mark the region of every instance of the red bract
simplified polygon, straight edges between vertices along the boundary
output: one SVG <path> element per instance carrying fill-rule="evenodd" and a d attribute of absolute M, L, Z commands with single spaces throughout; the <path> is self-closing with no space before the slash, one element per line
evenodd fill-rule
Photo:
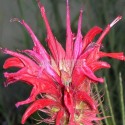
<path fill-rule="evenodd" d="M 102 52 L 100 49 L 102 45 L 102 41 L 105 36 L 110 30 L 111 27 L 121 19 L 121 16 L 118 16 L 112 23 L 107 26 L 104 30 L 97 26 L 96 26 L 89 30 L 87 34 L 84 37 L 81 32 L 82 19 L 82 15 L 83 11 L 81 9 L 78 24 L 78 29 L 76 37 L 73 34 L 70 27 L 70 12 L 69 5 L 67 0 L 66 28 L 66 50 L 64 50 L 62 46 L 54 36 L 51 30 L 45 11 L 44 6 L 37 0 L 43 20 L 44 20 L 47 32 L 47 37 L 46 41 L 50 50 L 50 53 L 47 52 L 35 35 L 32 30 L 24 20 L 13 19 L 13 21 L 17 21 L 24 26 L 27 31 L 31 37 L 33 41 L 34 45 L 33 50 L 24 50 L 21 52 L 14 52 L 7 49 L 3 49 L 3 52 L 12 56 L 6 60 L 3 67 L 5 69 L 13 67 L 17 67 L 21 69 L 17 72 L 11 73 L 5 72 L 4 75 L 7 79 L 5 85 L 11 84 L 17 81 L 23 81 L 33 87 L 29 98 L 23 101 L 16 103 L 17 108 L 22 105 L 32 103 L 29 107 L 24 114 L 22 118 L 22 124 L 24 124 L 29 116 L 38 110 L 47 113 L 48 117 L 47 119 L 40 119 L 44 122 L 54 123 L 57 125 L 62 125 L 66 124 L 71 125 L 92 125 L 94 121 L 94 123 L 98 123 L 102 118 L 97 117 L 98 111 L 98 101 L 94 97 L 93 92 L 92 94 L 91 84 L 100 82 L 103 83 L 103 78 L 99 78 L 93 73 L 98 70 L 104 68 L 110 68 L 110 64 L 106 62 L 99 60 L 103 57 L 108 57 L 115 58 L 121 60 L 125 60 L 123 53 L 110 53 Z M 99 34 L 101 35 L 96 42 L 92 42 L 94 37 Z M 40 99 L 36 98 L 38 95 L 42 95 Z"/>

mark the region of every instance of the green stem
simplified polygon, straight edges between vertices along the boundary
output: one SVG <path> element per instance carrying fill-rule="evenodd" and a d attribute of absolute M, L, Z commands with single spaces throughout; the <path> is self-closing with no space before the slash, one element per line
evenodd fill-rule
<path fill-rule="evenodd" d="M 100 106 L 102 113 L 103 113 L 103 117 L 106 117 L 105 111 L 100 97 L 99 91 L 97 85 L 95 85 L 95 90 L 96 90 L 99 103 L 101 103 Z M 107 117 L 105 120 L 104 118 L 106 125 L 110 125 L 108 123 Z M 102 121 L 101 120 L 101 125 L 103 125 Z"/>
<path fill-rule="evenodd" d="M 121 106 L 122 120 L 122 124 L 125 125 L 125 112 L 124 103 L 123 90 L 122 80 L 121 73 L 119 73 L 119 83 L 120 89 L 119 87 L 120 95 L 120 100 Z"/>
<path fill-rule="evenodd" d="M 106 79 L 104 84 L 106 92 L 107 100 L 109 107 L 112 118 L 112 121 L 113 125 L 116 125 L 115 119 L 112 107 L 110 96 L 108 88 L 106 81 Z"/>

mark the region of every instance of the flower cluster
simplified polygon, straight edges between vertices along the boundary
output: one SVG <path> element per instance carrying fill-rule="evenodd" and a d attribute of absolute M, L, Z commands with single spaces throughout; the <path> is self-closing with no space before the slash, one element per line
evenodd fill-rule
<path fill-rule="evenodd" d="M 18 71 L 13 73 L 5 72 L 4 75 L 6 79 L 5 86 L 11 84 L 17 81 L 23 81 L 28 85 L 32 86 L 32 90 L 29 98 L 23 101 L 16 103 L 16 107 L 26 104 L 32 103 L 23 115 L 21 123 L 24 124 L 31 115 L 38 110 L 44 112 L 49 116 L 45 119 L 40 119 L 44 122 L 51 123 L 58 125 L 92 125 L 99 122 L 103 118 L 97 117 L 98 111 L 98 102 L 94 97 L 91 87 L 91 85 L 99 82 L 103 84 L 103 78 L 98 78 L 94 73 L 98 70 L 105 68 L 110 68 L 110 64 L 106 62 L 99 60 L 104 57 L 108 57 L 115 58 L 119 60 L 125 60 L 125 58 L 122 52 L 118 53 L 108 53 L 101 51 L 102 41 L 113 25 L 117 23 L 121 18 L 121 16 L 119 16 L 110 24 L 103 30 L 101 27 L 95 26 L 89 30 L 87 34 L 84 37 L 81 32 L 82 18 L 82 9 L 80 12 L 78 23 L 78 30 L 76 36 L 72 33 L 70 25 L 70 12 L 68 0 L 66 2 L 67 6 L 66 7 L 66 46 L 64 51 L 64 49 L 53 34 L 48 21 L 45 11 L 44 6 L 37 0 L 40 11 L 46 27 L 47 35 L 46 41 L 49 47 L 50 53 L 47 52 L 35 35 L 32 30 L 24 20 L 20 20 L 16 18 L 12 21 L 17 21 L 24 26 L 33 40 L 34 46 L 32 50 L 24 50 L 19 52 L 15 52 L 7 49 L 2 49 L 3 52 L 12 56 L 6 60 L 3 67 L 6 69 L 13 67 L 18 67 L 19 69 Z M 96 42 L 93 42 L 93 40 L 98 33 L 100 36 Z M 41 98 L 36 98 L 39 94 Z"/>

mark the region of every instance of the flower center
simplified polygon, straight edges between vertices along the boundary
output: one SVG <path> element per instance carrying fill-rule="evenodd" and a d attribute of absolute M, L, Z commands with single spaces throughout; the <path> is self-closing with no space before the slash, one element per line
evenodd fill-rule
<path fill-rule="evenodd" d="M 61 70 L 61 79 L 64 85 L 69 86 L 69 85 L 71 82 L 71 75 L 70 77 L 69 73 L 65 72 L 67 71 Z"/>

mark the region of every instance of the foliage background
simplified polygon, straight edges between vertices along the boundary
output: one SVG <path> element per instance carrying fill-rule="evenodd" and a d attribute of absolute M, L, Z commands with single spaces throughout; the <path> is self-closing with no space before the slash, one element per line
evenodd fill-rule
<path fill-rule="evenodd" d="M 109 23 L 118 15 L 122 15 L 124 19 L 117 24 L 111 30 L 104 41 L 103 50 L 109 52 L 118 52 L 123 51 L 125 54 L 125 1 L 123 0 L 70 0 L 71 14 L 72 28 L 73 32 L 77 32 L 77 23 L 80 7 L 84 8 L 84 12 L 82 30 L 84 35 L 89 29 L 95 25 L 97 25 L 103 28 Z M 20 24 L 16 23 L 11 23 L 8 21 L 12 18 L 17 17 L 21 19 L 25 19 L 25 20 L 32 28 L 37 35 L 39 39 L 41 39 L 42 44 L 46 45 L 45 41 L 46 33 L 43 21 L 41 18 L 40 13 L 35 0 L 10 0 L 12 1 L 6 0 L 0 0 L 0 46 L 4 48 L 8 48 L 13 50 L 20 49 L 20 50 L 32 47 L 32 42 L 30 38 L 24 29 Z M 125 113 L 124 107 L 125 93 L 121 91 L 125 89 L 125 63 L 120 61 L 115 60 L 106 58 L 111 65 L 112 63 L 112 68 L 109 70 L 104 70 L 99 72 L 98 75 L 104 75 L 108 84 L 98 85 L 98 89 L 95 87 L 97 91 L 102 90 L 99 94 L 105 93 L 105 97 L 104 106 L 100 107 L 102 111 L 104 110 L 103 114 L 113 116 L 105 120 L 104 120 L 102 124 L 111 125 L 124 125 L 125 123 L 124 118 L 125 120 L 124 111 Z M 2 65 L 7 56 L 2 54 L 0 56 L 0 125 L 20 125 L 21 117 L 26 108 L 26 106 L 16 109 L 14 104 L 18 101 L 27 98 L 30 90 L 28 86 L 20 83 L 11 85 L 5 89 L 3 85 L 4 81 Z M 50 24 L 55 35 L 59 40 L 64 47 L 65 43 L 65 0 L 41 0 L 45 7 Z M 31 118 L 25 125 L 33 124 Z M 121 77 L 119 77 L 119 72 L 121 72 Z"/>

